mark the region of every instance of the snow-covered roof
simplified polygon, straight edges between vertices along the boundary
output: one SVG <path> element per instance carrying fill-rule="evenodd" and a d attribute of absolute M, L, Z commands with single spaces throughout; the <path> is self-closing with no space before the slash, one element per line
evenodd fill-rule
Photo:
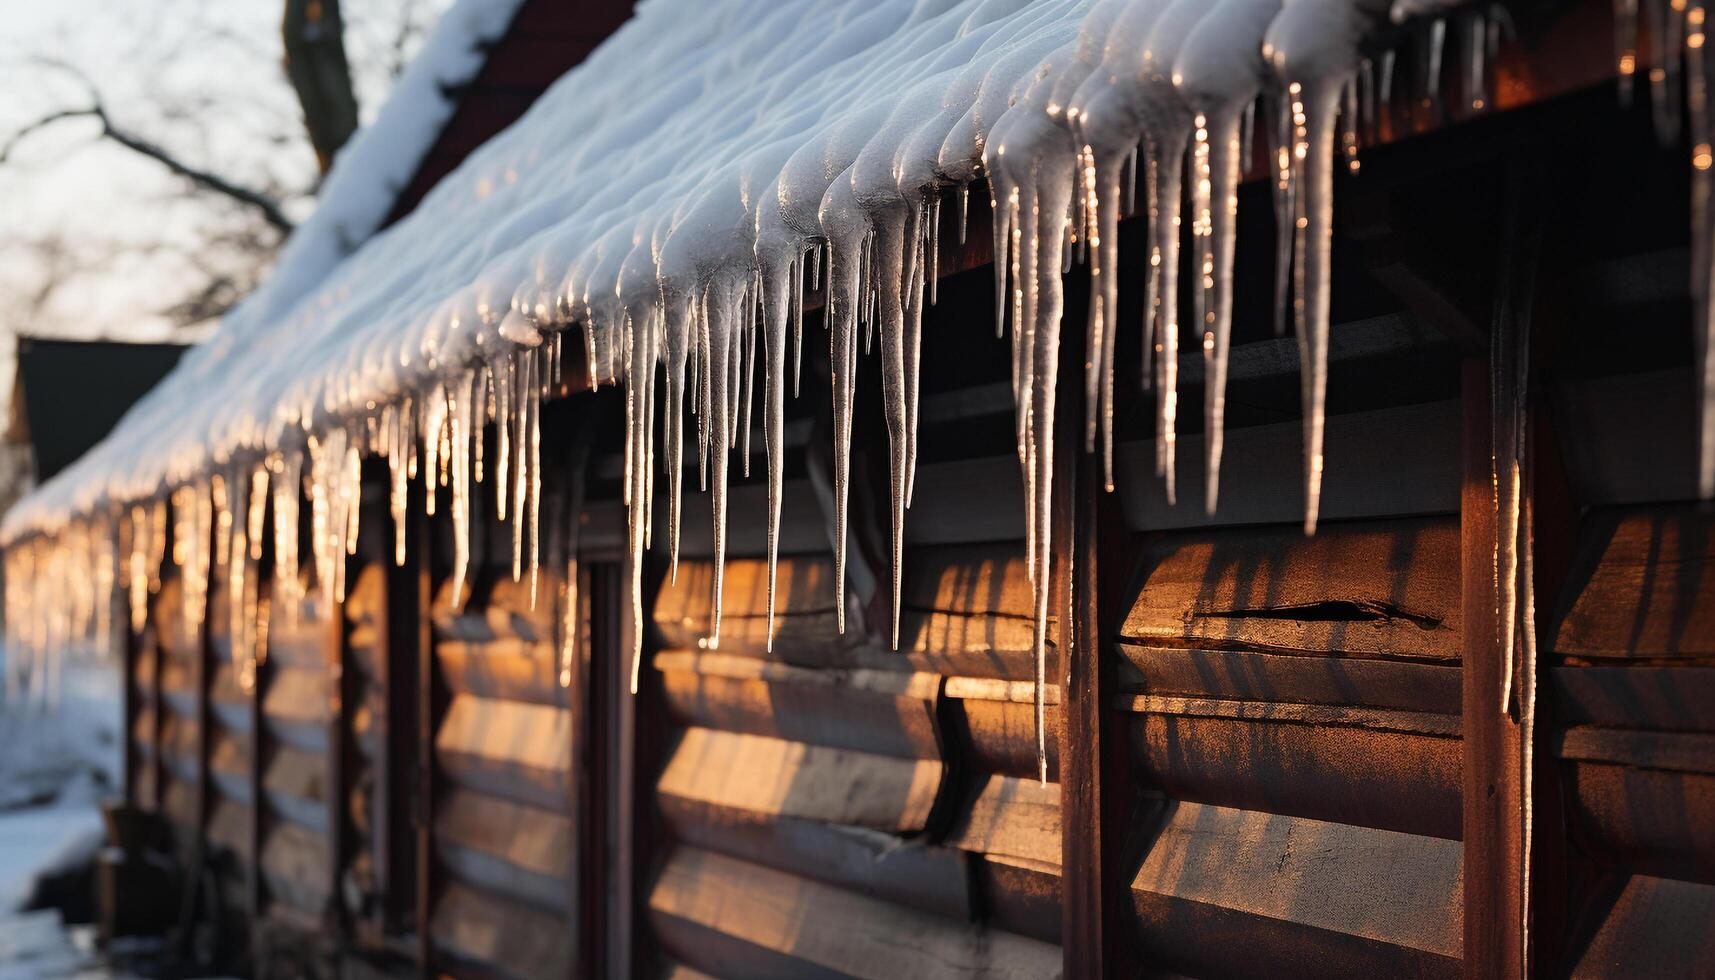
<path fill-rule="evenodd" d="M 808 279 L 823 279 L 834 407 L 835 588 L 842 590 L 854 372 L 880 371 L 890 454 L 895 643 L 903 533 L 915 467 L 919 327 L 933 275 L 942 193 L 985 177 L 994 207 L 996 310 L 1011 338 L 1018 455 L 1024 474 L 1039 696 L 1043 680 L 1064 265 L 1085 260 L 1095 281 L 1085 336 L 1088 440 L 1110 451 L 1117 276 L 1147 278 L 1145 351 L 1153 350 L 1158 468 L 1173 485 L 1182 291 L 1208 364 L 1206 504 L 1213 509 L 1219 472 L 1242 125 L 1260 95 L 1277 116 L 1259 128 L 1277 138 L 1279 205 L 1295 278 L 1291 308 L 1304 359 L 1306 529 L 1317 523 L 1327 362 L 1333 173 L 1362 40 L 1394 15 L 1432 14 L 1456 4 L 1438 0 L 644 0 L 633 19 L 435 188 L 411 214 L 326 271 L 330 253 L 308 241 L 274 285 L 240 309 L 90 455 L 7 517 L 7 540 L 175 491 L 190 542 L 208 542 L 210 497 L 240 516 L 245 488 L 271 486 L 278 525 L 276 560 L 295 563 L 300 466 L 308 466 L 319 584 L 336 594 L 353 533 L 361 452 L 388 456 L 397 516 L 412 478 L 436 479 L 451 486 L 456 597 L 468 557 L 472 458 L 491 412 L 503 437 L 492 478 L 514 521 L 515 573 L 535 534 L 539 383 L 544 339 L 576 323 L 593 375 L 625 385 L 633 615 L 641 618 L 641 553 L 650 539 L 676 556 L 685 442 L 695 444 L 712 488 L 715 565 L 711 644 L 719 641 L 728 449 L 749 440 L 750 405 L 758 399 L 768 457 L 770 551 L 775 547 L 781 488 L 781 406 Z M 1119 263 L 1117 221 L 1140 173 L 1152 253 Z M 130 512 L 131 581 L 160 556 L 163 508 Z M 211 564 L 194 546 L 182 565 L 193 605 Z M 657 431 L 666 460 L 666 521 L 655 520 Z M 1178 283 L 1180 247 L 1193 248 L 1198 282 Z M 879 363 L 858 357 L 864 327 L 879 336 Z M 323 208 L 335 228 L 348 205 L 342 194 Z M 1190 212 L 1181 217 L 1181 162 L 1188 164 Z M 114 581 L 104 558 L 79 580 Z M 1046 776 L 1041 696 L 1037 697 L 1039 761 Z M 298 581 L 291 564 L 275 571 L 277 584 Z M 483 5 L 464 2 L 456 16 L 477 16 Z M 30 561 L 72 563 L 49 550 Z M 747 380 L 759 362 L 762 393 Z"/>
<path fill-rule="evenodd" d="M 301 445 L 307 433 L 348 424 L 462 369 L 518 338 L 535 343 L 536 325 L 575 319 L 593 324 L 599 341 L 650 299 L 690 297 L 723 277 L 748 282 L 757 266 L 780 274 L 806 244 L 829 240 L 835 259 L 885 217 L 912 209 L 930 186 L 973 180 L 998 125 L 1015 146 L 1013 161 L 989 160 L 995 186 L 1032 189 L 1038 167 L 1061 167 L 1068 179 L 1047 194 L 1073 196 L 1072 114 L 1084 100 L 1083 137 L 1102 155 L 1126 157 L 1148 128 L 1181 145 L 1191 135 L 1191 102 L 1221 105 L 1248 103 L 1270 74 L 1263 56 L 1265 31 L 1280 34 L 1274 59 L 1285 69 L 1349 73 L 1360 31 L 1387 7 L 1372 0 L 1225 0 L 1216 4 L 1186 0 L 891 0 L 867 5 L 807 0 L 654 0 L 640 4 L 636 17 L 546 93 L 522 120 L 473 154 L 406 219 L 345 254 L 378 223 L 415 154 L 397 150 L 427 144 L 448 111 L 437 84 L 479 66 L 471 39 L 503 29 L 517 0 L 464 0 L 453 8 L 379 120 L 340 157 L 319 209 L 287 246 L 278 271 L 88 456 L 14 509 L 0 532 L 8 539 L 120 501 L 151 497 L 233 460 Z M 1175 67 L 1181 46 L 1196 56 Z"/>

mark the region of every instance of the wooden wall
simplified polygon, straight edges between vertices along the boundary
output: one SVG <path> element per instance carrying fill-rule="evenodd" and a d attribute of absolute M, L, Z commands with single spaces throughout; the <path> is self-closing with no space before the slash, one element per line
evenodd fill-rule
<path fill-rule="evenodd" d="M 754 521 L 739 519 L 726 565 L 724 613 L 718 647 L 709 640 L 709 590 L 713 569 L 701 527 L 687 528 L 687 556 L 654 595 L 655 653 L 668 746 L 650 795 L 667 837 L 646 900 L 649 924 L 666 964 L 718 976 L 1050 976 L 1059 972 L 1060 790 L 1037 782 L 1030 698 L 1029 605 L 1021 542 L 943 534 L 909 553 L 899 654 L 885 649 L 885 605 L 874 600 L 874 569 L 854 546 L 854 598 L 844 637 L 836 629 L 832 557 L 818 494 L 806 478 L 787 481 L 773 651 L 768 651 L 765 539 Z M 953 497 L 945 473 L 925 468 L 914 516 L 925 530 L 939 525 L 932 512 L 985 503 Z M 734 515 L 761 511 L 760 488 L 752 481 L 733 493 Z M 797 472 L 816 445 L 814 432 L 792 454 L 788 473 Z M 689 494 L 687 514 L 707 508 L 706 494 Z M 1016 531 L 999 515 L 985 533 Z M 1011 461 L 997 458 L 973 463 L 1005 470 Z"/>
<path fill-rule="evenodd" d="M 166 817 L 187 868 L 202 848 L 246 882 L 255 932 L 298 926 L 399 975 L 506 976 L 1685 976 L 1707 971 L 1715 906 L 1714 522 L 1694 497 L 1682 160 L 1645 152 L 1646 116 L 1589 92 L 1475 134 L 1467 128 L 1365 153 L 1362 181 L 1341 178 L 1323 523 L 1305 537 L 1296 341 L 1272 335 L 1267 249 L 1242 249 L 1220 506 L 1204 506 L 1201 358 L 1183 358 L 1176 503 L 1161 486 L 1135 334 L 1122 333 L 1117 490 L 1077 451 L 1063 451 L 1056 478 L 1047 710 L 1049 783 L 1037 782 L 1031 698 L 1031 616 L 1005 344 L 987 339 L 992 291 L 979 193 L 969 247 L 943 227 L 945 281 L 925 329 L 922 456 L 907 526 L 899 651 L 888 649 L 884 433 L 876 379 L 860 368 L 846 633 L 834 628 L 825 353 L 807 323 L 804 397 L 791 404 L 778 610 L 768 649 L 761 451 L 735 473 L 721 641 L 710 639 L 708 497 L 688 492 L 681 562 L 645 559 L 642 687 L 633 699 L 614 394 L 571 394 L 545 412 L 547 551 L 535 602 L 512 578 L 509 533 L 481 518 L 467 602 L 453 608 L 446 514 L 409 520 L 410 562 L 392 567 L 386 519 L 369 519 L 345 602 L 273 619 L 268 661 L 251 696 L 231 685 L 219 615 L 204 635 L 184 629 L 170 574 L 130 655 L 132 801 Z M 1541 674 L 1535 729 L 1498 692 L 1488 374 L 1491 332 L 1524 324 L 1537 347 L 1532 426 Z M 1079 448 L 1079 357 L 1068 347 L 1061 448 Z M 1241 238 L 1268 241 L 1266 188 L 1241 190 Z M 1118 320 L 1141 318 L 1139 281 L 1126 282 Z M 1074 275 L 1066 322 L 1081 323 L 1083 301 Z M 1139 255 L 1141 228 L 1126 223 L 1123 248 Z M 575 594 L 570 639 L 555 611 Z"/>
<path fill-rule="evenodd" d="M 450 579 L 439 585 L 433 618 L 434 659 L 447 706 L 438 715 L 433 741 L 436 780 L 429 828 L 436 882 L 428 924 L 439 962 L 485 964 L 491 971 L 520 978 L 570 973 L 576 936 L 566 926 L 576 886 L 572 875 L 577 829 L 569 811 L 572 739 L 569 689 L 559 684 L 556 600 L 564 580 L 559 568 L 543 568 L 533 609 L 527 581 L 511 581 L 510 534 L 498 533 L 477 578 L 477 592 L 461 612 L 451 611 Z"/>

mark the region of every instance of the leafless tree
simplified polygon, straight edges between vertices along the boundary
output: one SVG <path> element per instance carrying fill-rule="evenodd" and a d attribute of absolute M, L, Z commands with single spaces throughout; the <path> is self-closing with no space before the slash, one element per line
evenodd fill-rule
<path fill-rule="evenodd" d="M 281 0 L 282 71 L 302 114 L 298 120 L 264 116 L 244 120 L 260 139 L 281 150 L 305 146 L 313 152 L 318 172 L 282 179 L 280 171 L 254 167 L 230 171 L 209 161 L 217 154 L 196 152 L 197 134 L 226 128 L 244 107 L 225 91 L 152 93 L 156 125 L 171 125 L 175 139 L 165 140 L 130 118 L 79 68 L 65 60 L 28 59 L 38 70 L 71 79 L 80 95 L 8 133 L 0 133 L 0 169 L 11 163 L 24 143 L 43 130 L 79 123 L 93 128 L 93 139 L 115 145 L 156 164 L 178 179 L 185 198 L 203 203 L 196 247 L 144 241 L 55 241 L 51 234 L 24 241 L 14 234 L 4 247 L 33 258 L 30 282 L 19 284 L 16 272 L 6 277 L 33 308 L 13 315 L 39 315 L 68 282 L 118 260 L 118 253 L 174 248 L 200 279 L 181 295 L 167 297 L 160 311 L 173 322 L 186 325 L 214 319 L 248 293 L 294 225 L 293 218 L 359 124 L 359 100 L 353 74 L 388 79 L 397 76 L 424 30 L 425 8 L 436 6 L 435 0 L 345 0 L 360 15 L 347 22 L 339 0 Z M 262 39 L 214 27 L 185 30 L 160 57 L 193 56 L 202 45 L 224 45 L 249 57 L 266 56 L 271 46 Z M 348 34 L 359 56 L 356 66 L 347 58 Z M 148 79 L 139 79 L 139 87 L 147 93 Z"/>

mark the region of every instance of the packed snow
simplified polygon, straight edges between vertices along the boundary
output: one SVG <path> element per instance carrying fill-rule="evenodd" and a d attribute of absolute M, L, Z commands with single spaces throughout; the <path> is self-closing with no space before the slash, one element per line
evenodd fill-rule
<path fill-rule="evenodd" d="M 1276 162 L 1281 322 L 1293 324 L 1302 356 L 1307 532 L 1318 522 L 1327 364 L 1333 173 L 1355 163 L 1358 117 L 1377 87 L 1359 48 L 1380 27 L 1449 5 L 1402 0 L 925 0 L 645 0 L 634 19 L 547 92 L 520 122 L 477 151 L 405 220 L 369 240 L 324 276 L 305 258 L 238 312 L 86 458 L 7 517 L 9 625 L 42 650 L 64 635 L 109 628 L 112 590 L 129 590 L 134 619 L 160 569 L 170 496 L 175 542 L 220 540 L 219 546 L 176 549 L 189 623 L 201 622 L 211 575 L 227 575 L 240 662 L 256 642 L 254 584 L 268 498 L 278 527 L 275 582 L 296 587 L 299 486 L 307 484 L 317 588 L 336 598 L 357 527 L 359 458 L 369 452 L 389 459 L 396 516 L 413 478 L 450 486 L 457 584 L 467 571 L 472 483 L 492 479 L 502 516 L 513 520 L 514 577 L 537 576 L 541 399 L 558 372 L 570 327 L 596 378 L 627 390 L 624 495 L 634 556 L 656 544 L 656 479 L 666 480 L 664 546 L 676 568 L 687 441 L 712 498 L 715 562 L 710 645 L 719 644 L 730 449 L 747 450 L 757 398 L 768 459 L 769 609 L 772 622 L 788 370 L 796 392 L 806 293 L 822 289 L 833 373 L 836 590 L 843 592 L 855 372 L 880 370 L 890 446 L 893 639 L 896 645 L 903 528 L 915 478 L 921 321 L 934 292 L 941 201 L 985 177 L 994 208 L 996 324 L 1011 340 L 1017 454 L 1026 491 L 1028 568 L 1035 588 L 1039 760 L 1047 777 L 1041 720 L 1063 271 L 1084 260 L 1098 283 L 1087 324 L 1085 446 L 1111 464 L 1114 335 L 1141 328 L 1156 405 L 1156 467 L 1171 496 L 1176 474 L 1179 345 L 1187 325 L 1207 360 L 1208 503 L 1215 506 L 1230 326 L 1236 187 L 1253 118 Z M 1115 323 L 1118 276 L 1147 279 L 1145 323 Z M 1148 255 L 1119 255 L 1116 223 L 1125 210 L 1142 211 L 1151 225 Z M 356 192 L 329 205 L 315 235 L 375 218 Z M 480 431 L 492 419 L 500 432 L 497 459 L 482 460 Z M 1194 249 L 1196 281 L 1178 282 L 1180 247 Z M 632 615 L 642 619 L 642 561 L 633 561 Z M 356 149 L 340 165 L 358 180 L 372 168 Z M 1189 158 L 1191 216 L 1181 214 L 1181 167 Z M 386 113 L 376 131 L 417 124 Z M 1481 44 L 1467 73 L 1481 82 Z M 859 357 L 878 337 L 879 362 Z"/>

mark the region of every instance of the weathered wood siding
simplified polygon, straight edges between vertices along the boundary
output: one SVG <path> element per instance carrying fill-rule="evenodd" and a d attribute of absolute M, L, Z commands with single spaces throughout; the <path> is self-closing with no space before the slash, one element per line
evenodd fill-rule
<path fill-rule="evenodd" d="M 1561 710 L 1552 745 L 1565 793 L 1569 837 L 1581 863 L 1594 879 L 1580 910 L 1593 931 L 1573 970 L 1579 976 L 1611 975 L 1631 963 L 1652 962 L 1658 976 L 1693 975 L 1708 966 L 1715 952 L 1709 924 L 1715 921 L 1715 669 L 1715 522 L 1696 506 L 1655 505 L 1597 510 L 1587 517 L 1579 536 L 1579 563 L 1586 570 L 1555 633 L 1546 681 Z"/>
<path fill-rule="evenodd" d="M 807 417 L 791 429 L 773 645 L 769 650 L 763 488 L 752 480 L 734 488 L 719 644 L 710 639 L 711 560 L 704 559 L 707 495 L 687 493 L 685 556 L 652 597 L 656 671 L 669 735 L 651 796 L 668 838 L 646 897 L 649 928 L 674 968 L 712 976 L 1043 977 L 1059 974 L 1060 787 L 1038 784 L 1031 708 L 1029 598 L 1021 545 L 998 503 L 956 492 L 961 467 L 923 469 L 911 518 L 926 540 L 908 549 L 898 653 L 887 649 L 887 603 L 878 599 L 870 539 L 854 535 L 846 635 L 839 634 L 824 495 L 800 472 L 821 451 Z M 961 470 L 1006 472 L 1005 458 L 967 461 Z M 959 527 L 935 516 L 976 509 Z M 854 487 L 855 520 L 862 522 L 864 487 Z"/>
<path fill-rule="evenodd" d="M 1459 532 L 1453 518 L 1413 518 L 1326 525 L 1310 540 L 1296 527 L 1171 532 L 1153 536 L 1145 549 L 1137 597 L 1119 634 L 1121 710 L 1137 777 L 1151 796 L 1138 824 L 1149 845 L 1131 886 L 1140 938 L 1153 959 L 1189 975 L 1418 976 L 1459 974 L 1461 953 Z"/>
<path fill-rule="evenodd" d="M 266 912 L 312 927 L 331 912 L 337 887 L 332 868 L 336 829 L 330 817 L 340 787 L 332 785 L 328 762 L 334 715 L 338 632 L 333 618 L 340 612 L 313 595 L 290 609 L 280 602 L 271 611 L 266 664 L 259 674 L 256 693 L 260 706 L 259 753 L 261 812 L 258 866 Z"/>
<path fill-rule="evenodd" d="M 438 576 L 431 615 L 434 784 L 425 819 L 431 862 L 428 923 L 436 969 L 468 970 L 520 978 L 572 974 L 578 938 L 566 925 L 578 887 L 572 876 L 579 832 L 569 807 L 572 772 L 571 690 L 561 684 L 559 611 L 565 579 L 562 518 L 564 473 L 545 473 L 542 558 L 533 589 L 528 569 L 517 582 L 512 578 L 511 525 L 496 524 L 490 486 L 476 496 L 472 564 L 463 608 L 454 609 L 451 576 Z"/>

